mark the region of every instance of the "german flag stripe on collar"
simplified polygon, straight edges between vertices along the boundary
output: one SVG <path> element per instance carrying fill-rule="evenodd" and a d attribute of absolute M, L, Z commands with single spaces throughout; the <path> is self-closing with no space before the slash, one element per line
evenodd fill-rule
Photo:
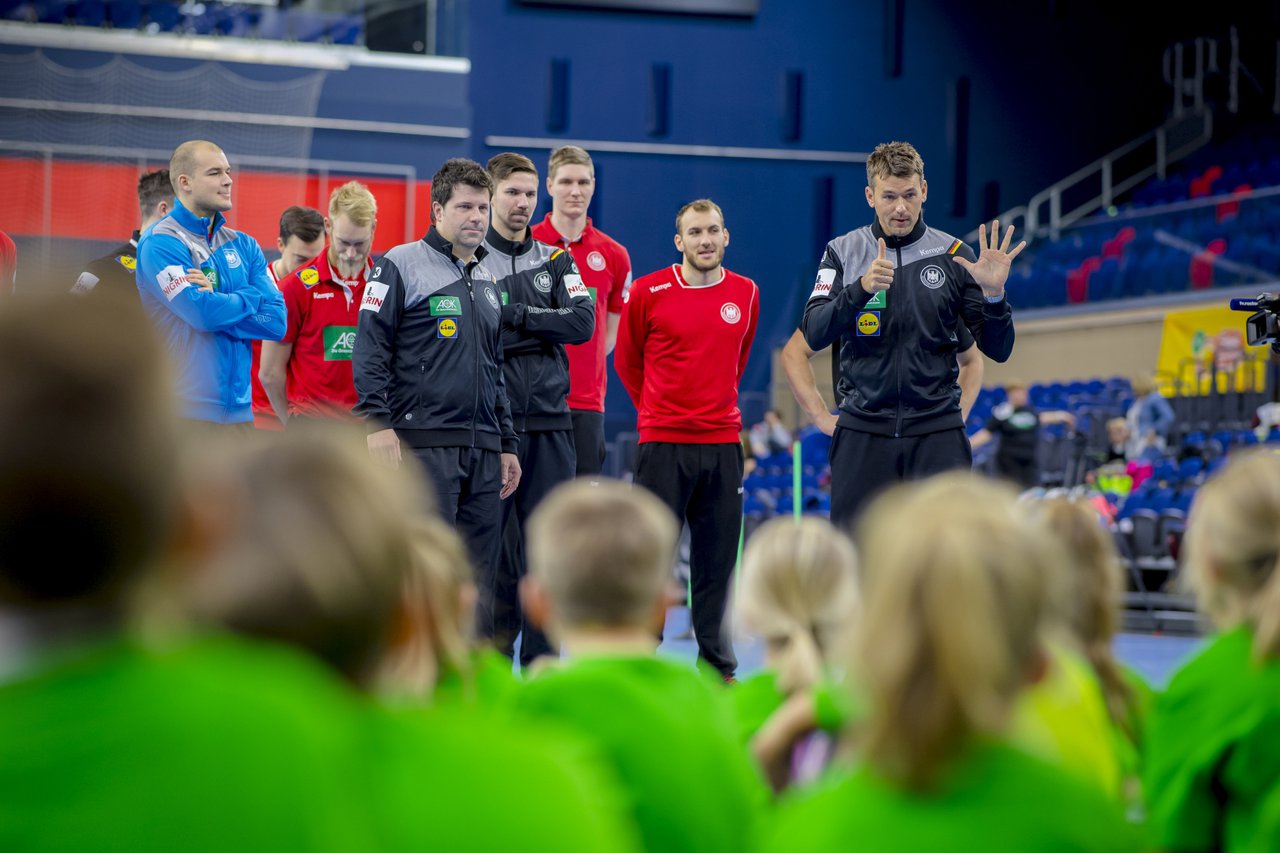
<path fill-rule="evenodd" d="M 963 244 L 963 241 L 957 239 L 953 244 L 948 251 L 948 254 L 954 255 Z"/>

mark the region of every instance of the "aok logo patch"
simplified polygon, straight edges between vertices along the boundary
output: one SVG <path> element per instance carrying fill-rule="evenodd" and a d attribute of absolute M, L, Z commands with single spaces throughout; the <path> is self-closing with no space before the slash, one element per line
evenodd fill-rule
<path fill-rule="evenodd" d="M 324 361 L 351 361 L 353 353 L 357 328 L 353 326 L 328 326 L 323 329 L 324 351 Z"/>
<path fill-rule="evenodd" d="M 856 328 L 857 336 L 879 336 L 881 327 L 880 312 L 876 311 L 864 311 L 858 315 L 856 322 Z"/>
<path fill-rule="evenodd" d="M 299 271 L 299 278 L 304 285 L 309 288 L 315 285 L 319 282 L 319 276 L 318 272 L 315 268 L 309 267 Z"/>
<path fill-rule="evenodd" d="M 431 316 L 460 316 L 462 312 L 462 306 L 459 297 L 448 295 L 437 295 L 429 298 L 429 307 Z"/>
<path fill-rule="evenodd" d="M 446 317 L 440 320 L 437 326 L 437 337 L 443 339 L 451 339 L 456 338 L 458 331 L 458 326 L 455 320 Z"/>

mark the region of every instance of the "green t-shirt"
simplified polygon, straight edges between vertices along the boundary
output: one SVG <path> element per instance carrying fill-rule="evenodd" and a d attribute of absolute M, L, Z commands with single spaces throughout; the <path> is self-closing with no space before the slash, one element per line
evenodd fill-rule
<path fill-rule="evenodd" d="M 207 637 L 152 651 L 131 640 L 115 639 L 68 653 L 0 686 L 0 849 L 30 853 L 50 851 L 362 851 L 376 849 L 367 810 L 352 797 L 362 769 L 359 746 L 363 705 L 323 669 L 282 649 L 252 646 L 233 639 Z"/>
<path fill-rule="evenodd" d="M 485 709 L 459 706 L 384 712 L 372 728 L 367 751 L 378 768 L 369 792 L 386 851 L 449 851 L 453 853 L 600 851 L 604 853 L 640 853 L 639 837 L 619 783 L 603 757 L 591 745 L 553 728 Z"/>
<path fill-rule="evenodd" d="M 535 718 L 555 722 L 591 740 L 606 755 L 623 784 L 646 849 L 652 853 L 736 853 L 754 846 L 758 817 L 769 797 L 765 783 L 735 735 L 734 717 L 725 692 L 688 665 L 651 656 L 584 657 L 545 672 L 523 685 L 516 698 L 516 708 Z"/>
<path fill-rule="evenodd" d="M 1121 760 L 1117 753 L 1113 725 L 1107 710 L 1101 687 L 1091 667 L 1085 659 L 1059 646 L 1051 646 L 1048 671 L 1044 678 L 1023 692 L 1016 703 L 1010 740 L 1045 760 L 1062 767 L 1093 783 L 1120 802 L 1124 799 Z"/>
<path fill-rule="evenodd" d="M 765 669 L 730 686 L 728 690 L 734 708 L 739 737 L 742 743 L 747 744 L 786 700 L 787 696 L 778 688 L 776 672 Z M 818 727 L 826 731 L 835 732 L 857 715 L 854 701 L 843 686 L 829 679 L 824 679 L 811 689 Z"/>
<path fill-rule="evenodd" d="M 1144 786 L 1154 843 L 1168 851 L 1248 850 L 1259 832 L 1263 804 L 1280 786 L 1280 661 L 1272 659 L 1260 665 L 1252 662 L 1252 631 L 1241 626 L 1215 637 L 1173 675 L 1165 691 L 1158 696 L 1145 732 Z"/>
<path fill-rule="evenodd" d="M 897 853 L 1004 853 L 1117 853 L 1142 849 L 1135 830 L 1124 822 L 1116 806 L 1094 787 L 1018 749 L 1000 743 L 977 746 L 947 772 L 934 794 L 911 794 L 891 785 L 864 766 L 830 778 L 815 788 L 795 794 L 782 803 L 763 850 L 781 853 L 822 853 L 851 850 L 890 851 Z"/>
<path fill-rule="evenodd" d="M 434 692 L 431 704 L 443 706 L 462 705 L 485 708 L 498 708 L 508 706 L 521 682 L 514 672 L 511 660 L 492 648 L 484 647 L 474 651 L 471 656 L 470 686 L 465 682 L 461 674 L 453 670 L 442 671 Z"/>

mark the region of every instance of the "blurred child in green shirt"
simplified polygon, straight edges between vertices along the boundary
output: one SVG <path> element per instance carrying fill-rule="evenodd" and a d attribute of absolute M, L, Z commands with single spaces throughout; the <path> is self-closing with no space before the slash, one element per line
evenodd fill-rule
<path fill-rule="evenodd" d="M 768 792 L 737 736 L 733 713 L 723 688 L 692 667 L 656 656 L 657 630 L 665 616 L 678 531 L 674 517 L 662 502 L 643 489 L 604 479 L 597 484 L 578 481 L 559 486 L 534 511 L 527 528 L 529 571 L 522 594 L 526 613 L 559 645 L 565 660 L 527 682 L 517 694 L 517 706 L 533 718 L 556 722 L 591 740 L 606 754 L 624 785 L 646 849 L 652 853 L 731 853 L 751 849 L 756 841 L 757 819 Z"/>
<path fill-rule="evenodd" d="M 854 849 L 911 851 L 1129 851 L 1138 849 L 1116 806 L 1094 788 L 1006 742 L 1006 733 L 1016 696 L 1043 671 L 1044 655 L 1040 634 L 1048 596 L 1047 577 L 1061 558 L 1017 511 L 1012 491 L 964 472 L 899 487 L 875 501 L 858 525 L 863 602 L 848 655 L 850 672 L 856 673 L 868 708 L 852 742 L 858 763 L 849 771 L 792 800 L 781 812 L 768 849 L 797 853 Z"/>
<path fill-rule="evenodd" d="M 1266 804 L 1280 796 L 1280 658 L 1280 456 L 1269 450 L 1235 453 L 1226 467 L 1198 490 L 1185 538 L 1186 568 L 1202 608 L 1221 630 L 1172 676 L 1165 691 L 1158 696 L 1147 728 L 1144 785 L 1155 843 L 1166 851 L 1235 851 L 1273 849 L 1275 825 L 1269 823 Z"/>
<path fill-rule="evenodd" d="M 842 631 L 848 629 L 856 616 L 856 557 L 851 541 L 823 518 L 774 518 L 756 530 L 746 544 L 737 596 L 738 617 L 743 629 L 765 641 L 764 669 L 730 688 L 742 741 L 749 743 L 775 789 L 814 777 L 827 763 L 836 734 L 851 715 L 845 686 L 838 684 L 827 660 Z"/>

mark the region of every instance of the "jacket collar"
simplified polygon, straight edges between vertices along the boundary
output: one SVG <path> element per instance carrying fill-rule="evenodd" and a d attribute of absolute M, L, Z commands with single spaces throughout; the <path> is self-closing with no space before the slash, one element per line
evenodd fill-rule
<path fill-rule="evenodd" d="M 534 242 L 532 236 L 531 229 L 525 228 L 525 238 L 518 242 L 507 240 L 490 225 L 485 240 L 486 246 L 491 247 L 495 250 L 511 257 L 518 257 L 531 250 Z"/>
<path fill-rule="evenodd" d="M 927 228 L 922 214 L 911 232 L 902 237 L 887 235 L 881 227 L 878 219 L 874 219 L 871 226 L 873 238 L 884 238 L 887 248 L 894 249 L 902 248 L 912 244 L 923 237 Z"/>
<path fill-rule="evenodd" d="M 175 197 L 173 208 L 169 215 L 180 225 L 191 232 L 199 234 L 208 240 L 225 225 L 226 220 L 221 212 L 215 212 L 213 217 L 199 217 L 189 210 Z"/>
<path fill-rule="evenodd" d="M 453 253 L 453 246 L 451 242 L 446 240 L 432 225 L 423 239 L 428 246 L 444 255 L 454 263 L 458 260 Z M 479 262 L 489 253 L 482 243 L 475 251 L 474 258 L 469 266 Z"/>

